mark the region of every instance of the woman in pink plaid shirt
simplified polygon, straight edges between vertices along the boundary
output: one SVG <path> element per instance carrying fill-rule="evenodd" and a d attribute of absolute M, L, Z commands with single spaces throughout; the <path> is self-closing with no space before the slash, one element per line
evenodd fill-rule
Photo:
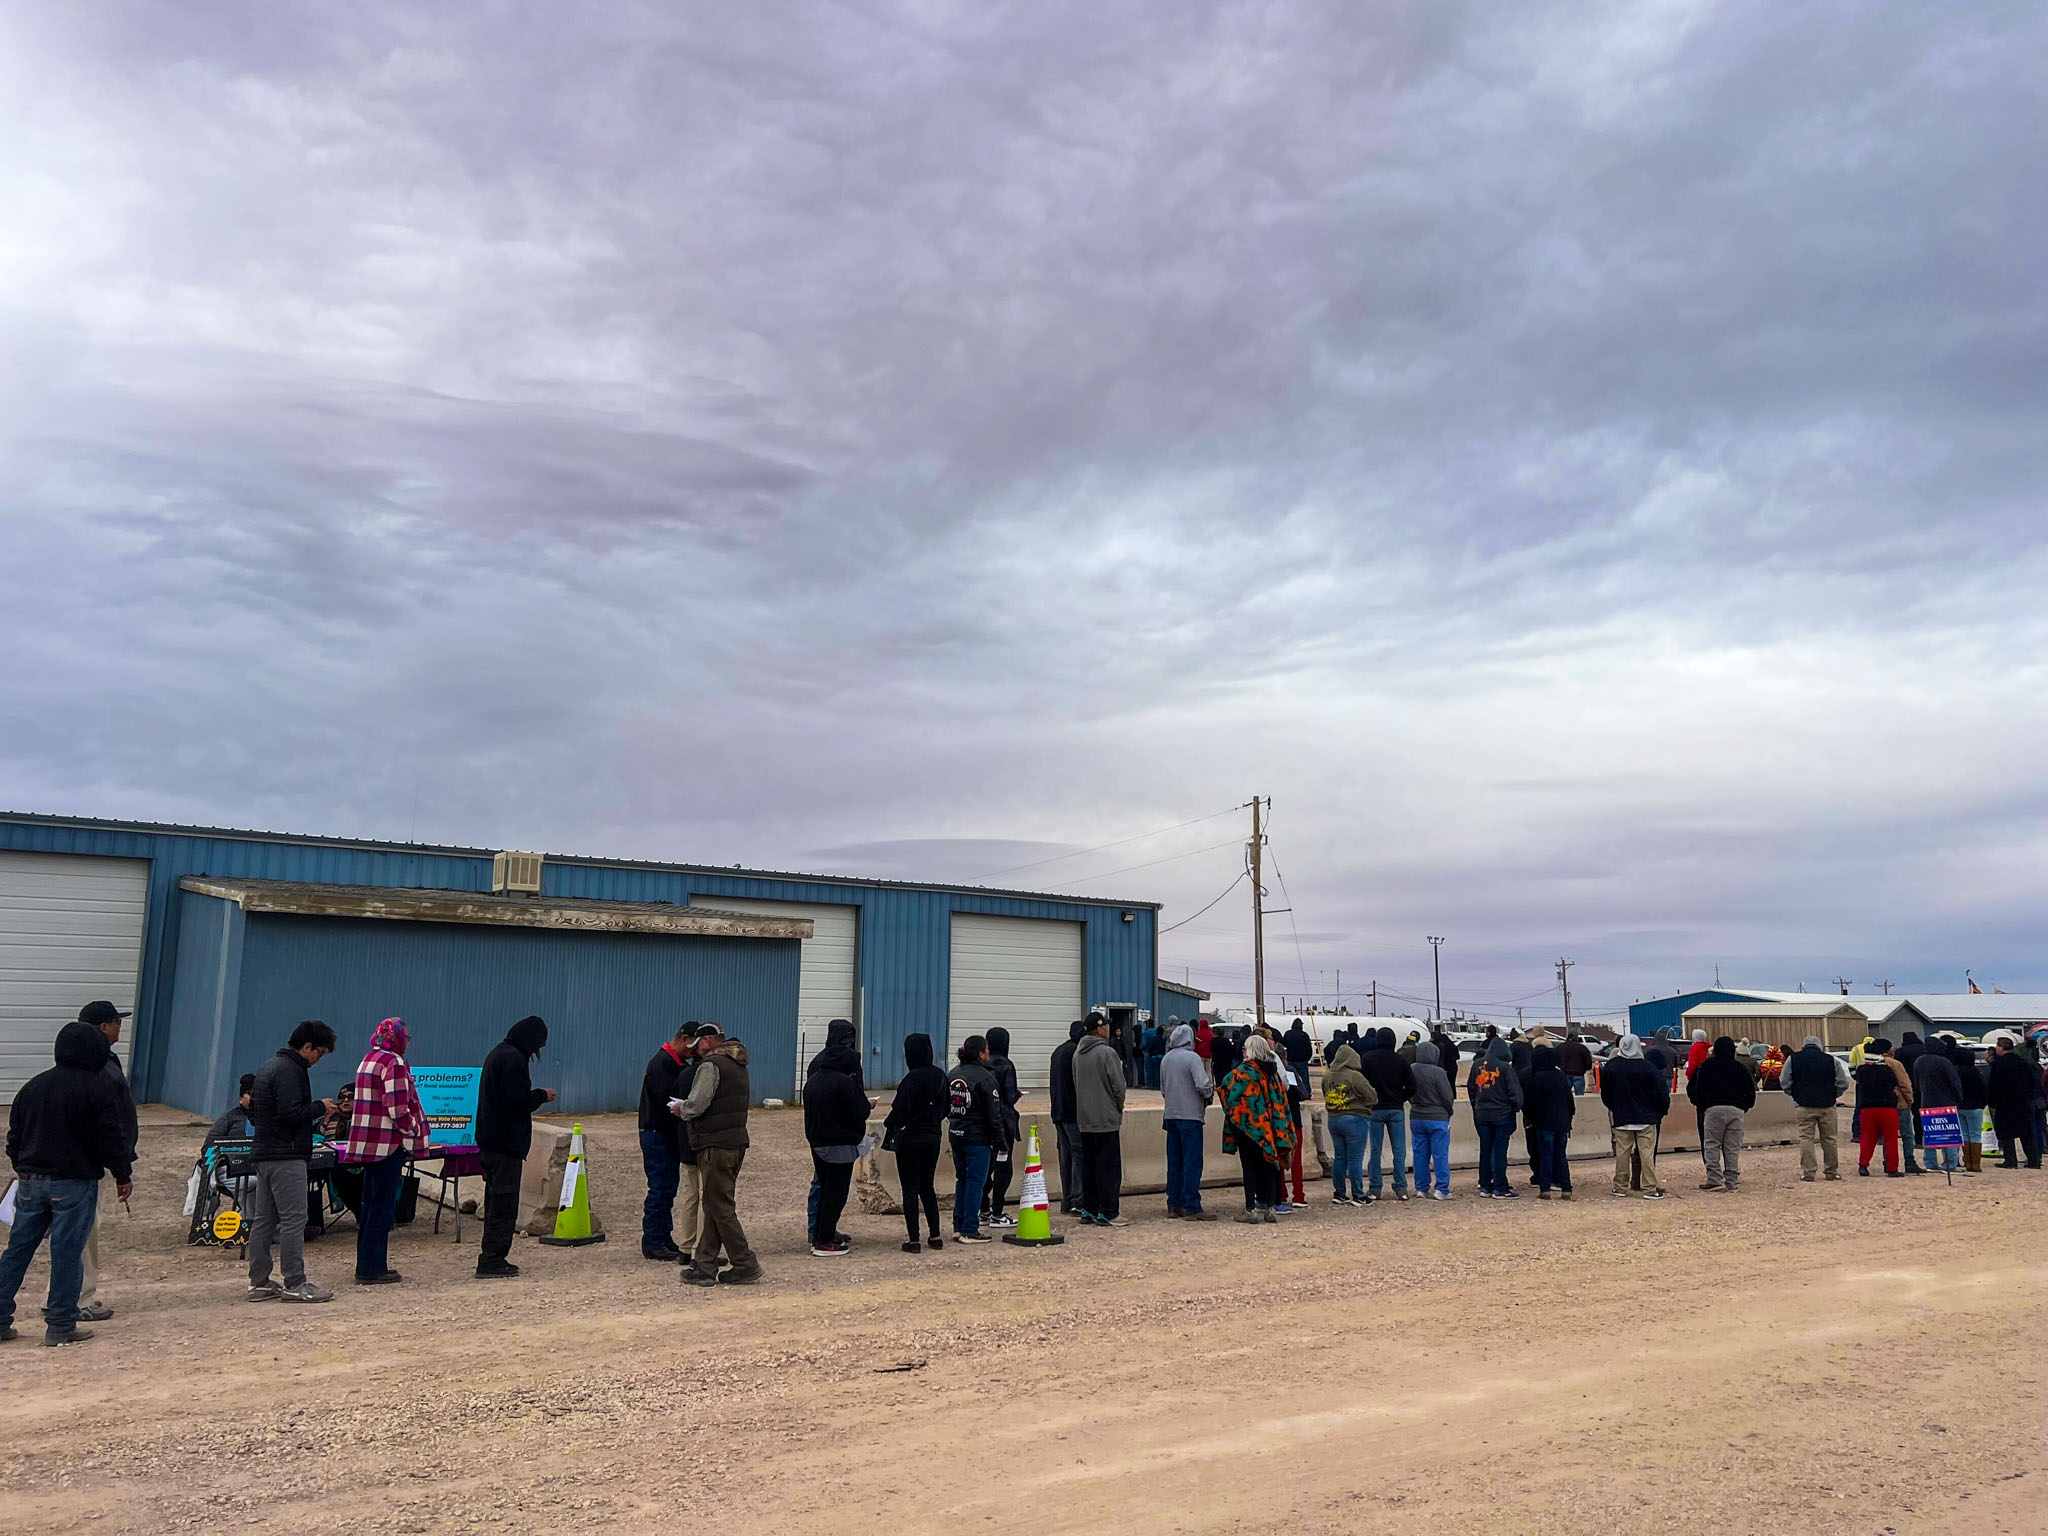
<path fill-rule="evenodd" d="M 427 1125 L 406 1058 L 410 1034 L 402 1018 L 384 1019 L 377 1027 L 354 1079 L 354 1106 L 347 1139 L 339 1154 L 340 1161 L 362 1166 L 363 1183 L 355 1280 L 358 1285 L 391 1284 L 403 1278 L 388 1265 L 388 1240 L 400 1192 L 406 1159 L 427 1154 Z"/>

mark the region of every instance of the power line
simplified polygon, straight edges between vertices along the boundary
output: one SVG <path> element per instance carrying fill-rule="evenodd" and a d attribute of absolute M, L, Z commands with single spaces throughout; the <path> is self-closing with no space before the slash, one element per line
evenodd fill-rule
<path fill-rule="evenodd" d="M 1048 885 L 1047 890 L 1058 890 L 1075 884 L 1093 881 L 1152 867 L 1223 848 L 1239 846 L 1242 840 L 1237 837 L 1226 841 L 1159 859 L 1097 874 Z"/>
<path fill-rule="evenodd" d="M 985 873 L 970 879 L 988 879 L 1106 850 L 1162 835 L 1224 816 L 1236 814 L 1243 806 L 1234 806 L 1224 810 L 1150 832 L 1119 840 L 1092 848 L 1084 849 Z"/>
<path fill-rule="evenodd" d="M 1236 878 L 1224 890 L 1220 895 L 1190 917 L 1158 930 L 1162 936 L 1189 923 L 1202 916 L 1217 905 L 1248 877 L 1248 871 L 1241 870 Z"/>

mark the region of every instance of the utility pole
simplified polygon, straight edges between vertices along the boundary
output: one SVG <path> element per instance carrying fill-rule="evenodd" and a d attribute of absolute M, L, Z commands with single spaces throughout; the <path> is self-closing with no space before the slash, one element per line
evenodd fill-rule
<path fill-rule="evenodd" d="M 1522 1005 L 1517 1005 L 1517 1033 L 1521 1034 L 1523 1026 L 1523 1016 L 1524 1010 Z"/>
<path fill-rule="evenodd" d="M 1564 1024 L 1568 1032 L 1571 1026 L 1571 1015 L 1568 971 L 1576 962 L 1561 956 L 1557 964 L 1557 972 L 1563 996 Z"/>
<path fill-rule="evenodd" d="M 1371 1015 L 1377 1017 L 1377 982 L 1375 977 L 1371 983 Z"/>
<path fill-rule="evenodd" d="M 1838 987 L 1840 995 L 1846 996 L 1849 995 L 1849 988 L 1853 984 L 1851 980 L 1838 976 L 1835 980 Z"/>
<path fill-rule="evenodd" d="M 1890 995 L 1891 989 L 1894 984 L 1891 980 L 1886 980 L 1880 983 L 1884 995 Z"/>
<path fill-rule="evenodd" d="M 1433 952 L 1433 971 L 1435 979 L 1435 1022 L 1441 1022 L 1442 1016 L 1440 953 L 1441 945 L 1447 940 L 1440 936 L 1427 936 L 1427 941 L 1431 944 Z"/>
<path fill-rule="evenodd" d="M 1254 918 L 1254 981 L 1256 1023 L 1262 1026 L 1266 1023 L 1264 984 L 1262 859 L 1261 800 L 1256 795 L 1251 803 L 1252 817 L 1252 835 L 1249 852 Z"/>

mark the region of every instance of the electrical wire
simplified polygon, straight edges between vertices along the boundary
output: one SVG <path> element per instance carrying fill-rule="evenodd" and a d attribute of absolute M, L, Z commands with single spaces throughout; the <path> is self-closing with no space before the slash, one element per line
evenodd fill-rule
<path fill-rule="evenodd" d="M 1240 805 L 1154 831 L 1119 840 L 1092 848 L 1080 850 L 990 872 L 970 878 L 980 880 L 1017 872 L 1130 844 L 1232 814 L 1244 808 Z"/>
<path fill-rule="evenodd" d="M 1156 866 L 1226 847 L 1239 845 L 1241 839 L 1233 838 L 1226 841 L 1148 862 L 1048 885 L 1046 889 L 1057 890 L 1081 883 L 1085 883 Z"/>
<path fill-rule="evenodd" d="M 1161 935 L 1171 932 L 1204 915 L 1218 904 L 1249 876 L 1247 871 L 1240 871 L 1239 875 L 1215 898 L 1192 916 L 1159 930 Z"/>

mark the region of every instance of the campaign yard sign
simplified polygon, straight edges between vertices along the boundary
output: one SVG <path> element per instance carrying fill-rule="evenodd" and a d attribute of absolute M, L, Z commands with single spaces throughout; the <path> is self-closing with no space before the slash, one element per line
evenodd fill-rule
<path fill-rule="evenodd" d="M 429 1147 L 443 1151 L 466 1151 L 476 1149 L 476 1120 L 482 1067 L 415 1067 L 411 1071 L 427 1123 Z"/>
<path fill-rule="evenodd" d="M 1952 1148 L 1964 1145 L 1960 1112 L 1954 1108 L 1934 1108 L 1920 1111 L 1921 1144 L 1928 1148 Z"/>

